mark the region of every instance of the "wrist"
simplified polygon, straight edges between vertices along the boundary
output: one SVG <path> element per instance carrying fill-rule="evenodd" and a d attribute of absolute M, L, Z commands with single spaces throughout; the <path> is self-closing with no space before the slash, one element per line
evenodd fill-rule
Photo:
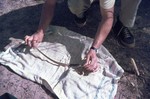
<path fill-rule="evenodd" d="M 43 34 L 44 36 L 44 30 L 42 29 L 38 29 L 37 32 L 39 34 Z"/>
<path fill-rule="evenodd" d="M 93 46 L 91 46 L 90 50 L 92 50 L 96 52 L 97 53 L 98 53 L 98 49 Z"/>

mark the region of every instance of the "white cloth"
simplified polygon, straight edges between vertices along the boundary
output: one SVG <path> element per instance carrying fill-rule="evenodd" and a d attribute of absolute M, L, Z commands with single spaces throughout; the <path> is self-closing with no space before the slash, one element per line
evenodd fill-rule
<path fill-rule="evenodd" d="M 13 71 L 26 78 L 43 85 L 48 89 L 54 93 L 60 98 L 58 99 L 113 99 L 117 91 L 117 83 L 124 71 L 123 70 L 109 52 L 102 45 L 99 49 L 98 58 L 98 64 L 100 65 L 100 69 L 96 72 L 90 73 L 87 75 L 83 75 L 78 73 L 77 70 L 79 70 L 83 67 L 80 67 L 76 69 L 71 66 L 73 64 L 81 64 L 81 60 L 85 55 L 86 52 L 91 44 L 92 40 L 92 39 L 73 32 L 61 27 L 54 27 L 56 26 L 50 28 L 52 29 L 46 34 L 44 42 L 42 43 L 38 46 L 38 50 L 36 49 L 30 49 L 26 47 L 22 46 L 20 46 L 16 48 L 9 47 L 5 52 L 1 52 L 0 55 L 0 63 L 11 68 Z M 70 64 L 70 67 L 65 67 L 60 65 L 59 63 L 68 64 Z M 52 34 L 49 32 L 52 31 L 56 33 Z M 51 59 L 57 62 L 54 62 L 49 59 Z"/>

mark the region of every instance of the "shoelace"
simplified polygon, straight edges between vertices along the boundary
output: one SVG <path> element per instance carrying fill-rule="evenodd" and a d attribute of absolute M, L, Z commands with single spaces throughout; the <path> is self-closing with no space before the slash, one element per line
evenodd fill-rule
<path fill-rule="evenodd" d="M 123 37 L 124 36 L 126 38 L 130 38 L 132 36 L 130 32 L 127 27 L 124 27 Z"/>

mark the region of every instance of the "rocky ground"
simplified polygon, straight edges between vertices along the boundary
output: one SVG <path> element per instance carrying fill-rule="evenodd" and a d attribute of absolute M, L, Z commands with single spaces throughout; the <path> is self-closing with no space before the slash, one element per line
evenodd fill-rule
<path fill-rule="evenodd" d="M 136 39 L 136 45 L 133 49 L 126 48 L 119 46 L 117 42 L 114 38 L 112 32 L 108 37 L 104 43 L 104 45 L 116 59 L 121 66 L 122 66 L 125 71 L 124 75 L 119 83 L 118 92 L 116 98 L 119 99 L 137 99 L 135 98 L 144 99 L 150 99 L 150 90 L 149 86 L 150 78 L 150 68 L 148 67 L 150 63 L 150 19 L 149 21 L 150 13 L 150 0 L 143 0 L 140 6 L 134 28 L 133 27 L 131 31 L 133 32 Z M 30 35 L 35 32 L 38 25 L 41 10 L 42 6 L 42 0 L 0 0 L 0 50 L 2 51 L 5 46 L 10 43 L 9 38 L 11 37 L 23 39 L 25 35 Z M 52 99 L 51 94 L 48 90 L 42 86 L 21 77 L 14 73 L 10 69 L 3 67 L 5 66 L 0 65 L 0 95 L 1 95 L 7 92 L 15 96 L 19 99 Z M 75 25 L 73 19 L 73 15 L 68 10 L 66 2 L 62 2 L 64 3 L 57 4 L 54 18 L 52 22 L 52 25 L 62 26 L 68 29 L 76 32 L 93 38 L 95 34 L 98 24 L 100 20 L 99 8 L 98 4 L 93 4 L 88 12 L 88 19 L 87 24 L 84 28 L 79 28 Z M 132 57 L 135 61 L 140 73 L 140 76 L 136 76 L 133 66 L 131 62 Z M 116 17 L 119 10 L 120 4 L 117 0 L 116 7 Z"/>

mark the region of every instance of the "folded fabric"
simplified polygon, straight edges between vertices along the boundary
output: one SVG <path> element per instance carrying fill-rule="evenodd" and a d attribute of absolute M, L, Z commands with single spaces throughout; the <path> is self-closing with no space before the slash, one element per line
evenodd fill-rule
<path fill-rule="evenodd" d="M 51 26 L 47 32 L 43 42 L 36 48 L 35 49 L 31 48 L 31 49 L 24 45 L 16 45 L 19 44 L 18 42 L 22 42 L 22 40 L 18 40 L 17 39 L 17 43 L 13 44 L 16 46 L 11 47 L 11 46 L 5 51 L 0 53 L 0 63 L 11 68 L 13 71 L 26 78 L 43 85 L 52 92 L 57 95 L 59 99 L 112 99 L 115 97 L 117 90 L 117 83 L 122 75 L 124 71 L 123 70 L 113 57 L 107 50 L 104 46 L 102 46 L 98 49 L 99 51 L 97 55 L 98 59 L 99 70 L 95 72 L 89 73 L 88 73 L 84 70 L 82 66 L 83 62 L 82 60 L 85 56 L 92 42 L 92 39 L 68 30 L 62 27 L 55 26 Z"/>

